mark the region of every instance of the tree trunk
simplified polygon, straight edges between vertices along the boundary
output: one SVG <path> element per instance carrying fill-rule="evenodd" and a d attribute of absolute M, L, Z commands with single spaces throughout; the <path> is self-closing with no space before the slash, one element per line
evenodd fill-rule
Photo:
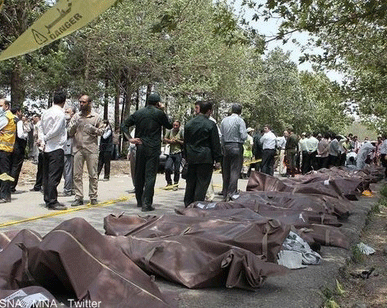
<path fill-rule="evenodd" d="M 147 86 L 146 97 L 146 103 L 148 99 L 148 98 L 151 93 L 152 89 L 152 84 L 148 84 Z"/>
<path fill-rule="evenodd" d="M 11 78 L 11 97 L 12 107 L 22 106 L 25 99 L 25 94 L 24 83 L 22 77 L 22 68 L 20 63 L 18 59 L 16 57 L 14 60 L 14 67 L 12 71 Z"/>
<path fill-rule="evenodd" d="M 116 83 L 115 103 L 114 114 L 114 132 L 118 134 L 119 134 L 120 130 L 120 107 L 119 109 L 121 91 L 120 82 L 120 80 L 117 80 Z M 121 138 L 119 138 L 119 142 L 118 147 L 120 154 L 121 152 Z"/>
<path fill-rule="evenodd" d="M 122 118 L 123 120 L 127 118 L 130 114 L 131 101 L 132 95 L 132 90 L 129 82 L 127 82 L 126 89 L 126 93 L 124 102 L 123 112 L 123 116 Z"/>
<path fill-rule="evenodd" d="M 136 92 L 135 107 L 136 112 L 139 108 L 139 102 L 140 92 L 140 88 L 138 88 Z"/>
<path fill-rule="evenodd" d="M 108 120 L 108 100 L 109 96 L 108 95 L 109 79 L 107 77 L 105 80 L 105 85 L 104 102 L 104 114 L 103 116 L 104 120 Z"/>
<path fill-rule="evenodd" d="M 119 107 L 120 103 L 120 99 L 121 91 L 120 84 L 119 79 L 116 84 L 115 104 L 115 106 L 114 111 L 115 109 L 114 116 L 114 125 L 115 129 L 120 128 L 120 109 Z"/>
<path fill-rule="evenodd" d="M 47 108 L 50 108 L 53 104 L 53 99 L 54 93 L 50 92 L 48 94 L 48 101 Z"/>

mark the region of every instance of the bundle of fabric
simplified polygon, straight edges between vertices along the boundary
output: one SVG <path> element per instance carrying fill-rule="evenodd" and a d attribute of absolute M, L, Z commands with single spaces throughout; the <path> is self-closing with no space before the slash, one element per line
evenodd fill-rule
<path fill-rule="evenodd" d="M 275 262 L 277 254 L 283 242 L 290 230 L 290 227 L 281 223 L 277 220 L 268 218 L 252 213 L 255 215 L 254 219 L 235 220 L 229 217 L 195 217 L 171 215 L 153 216 L 148 216 L 143 218 L 143 223 L 137 223 L 134 229 L 133 220 L 131 216 L 122 215 L 118 216 L 112 215 L 105 217 L 104 222 L 104 226 L 107 235 L 122 235 L 126 236 L 130 235 L 137 238 L 160 238 L 174 236 L 193 236 L 246 249 L 257 255 L 261 255 L 261 259 L 271 262 Z M 126 231 L 122 228 L 126 222 L 129 228 Z M 118 228 L 114 227 L 118 224 Z"/>
<path fill-rule="evenodd" d="M 297 229 L 297 233 L 307 242 L 310 244 L 315 243 L 319 243 L 326 246 L 333 246 L 348 249 L 350 246 L 348 239 L 338 228 L 332 226 L 324 225 L 313 224 L 308 228 L 303 228 Z"/>
<path fill-rule="evenodd" d="M 29 286 L 41 286 L 54 295 L 67 299 L 73 304 L 78 301 L 80 306 L 89 303 L 101 303 L 99 307 L 172 307 L 176 305 L 165 297 L 150 277 L 124 255 L 119 249 L 84 220 L 80 218 L 75 218 L 63 223 L 42 238 L 27 230 L 20 231 L 16 236 L 3 250 L 0 254 L 0 289 L 17 289 Z"/>
<path fill-rule="evenodd" d="M 123 215 L 118 216 L 110 215 L 105 218 L 105 228 L 108 234 L 117 236 L 110 239 L 134 262 L 149 273 L 158 275 L 172 281 L 177 282 L 189 288 L 199 288 L 221 286 L 253 290 L 261 286 L 267 276 L 281 275 L 287 272 L 286 268 L 270 262 L 275 262 L 280 248 L 290 229 L 277 221 L 257 216 L 254 220 L 235 221 L 228 219 L 166 215 L 158 217 L 152 216 L 145 217 L 143 223 L 131 223 L 139 221 L 133 218 Z M 127 231 L 122 227 L 127 223 Z"/>
<path fill-rule="evenodd" d="M 214 202 L 208 203 L 211 204 L 212 209 L 204 208 L 196 208 L 197 204 L 203 205 L 207 202 L 196 202 L 191 204 L 188 208 L 180 209 L 176 210 L 177 214 L 194 217 L 209 217 L 243 221 L 244 220 L 252 220 L 256 219 L 255 217 L 263 217 L 277 220 L 286 225 L 293 226 L 297 228 L 303 228 L 310 227 L 312 223 L 320 224 L 324 224 L 336 226 L 342 226 L 335 216 L 327 214 L 319 214 L 309 211 L 296 210 L 266 205 L 260 206 L 258 210 L 253 210 L 247 207 L 245 208 L 238 208 L 241 204 L 233 202 L 229 202 L 229 208 L 225 209 L 218 207 L 213 208 Z M 237 205 L 235 209 L 231 208 L 233 205 Z"/>
<path fill-rule="evenodd" d="M 299 193 L 295 194 L 287 192 L 259 191 L 251 191 L 247 192 L 241 192 L 235 200 L 236 203 L 241 204 L 261 214 L 261 209 L 269 207 L 274 209 L 279 208 L 291 209 L 298 211 L 307 211 L 320 215 L 334 215 L 340 219 L 345 219 L 349 216 L 353 206 L 350 201 L 319 194 L 303 194 Z"/>
<path fill-rule="evenodd" d="M 310 245 L 317 248 L 320 244 L 330 246 L 335 246 L 343 248 L 349 248 L 349 243 L 346 237 L 338 228 L 341 224 L 338 222 L 336 217 L 332 215 L 305 210 L 306 211 L 298 210 L 288 209 L 262 203 L 257 206 L 257 202 L 253 202 L 254 210 L 250 209 L 247 201 L 243 204 L 242 196 L 253 196 L 253 198 L 244 200 L 254 200 L 254 194 L 246 193 L 242 193 L 241 198 L 238 202 L 228 202 L 228 209 L 223 209 L 223 201 L 218 208 L 216 202 L 207 202 L 203 201 L 192 203 L 188 208 L 176 210 L 178 214 L 194 217 L 223 218 L 227 218 L 231 220 L 253 220 L 257 217 L 264 217 L 278 220 L 292 228 Z M 210 204 L 210 208 L 206 208 L 206 204 Z M 237 209 L 231 209 L 234 204 Z M 246 208 L 240 208 L 246 204 Z"/>
<path fill-rule="evenodd" d="M 321 194 L 337 198 L 345 198 L 351 200 L 357 200 L 357 198 L 365 189 L 369 189 L 369 184 L 377 179 L 375 176 L 371 182 L 369 175 L 365 176 L 367 170 L 355 171 L 347 171 L 331 168 L 334 170 L 328 169 L 323 169 L 323 171 L 315 172 L 296 178 L 281 180 L 275 177 L 258 172 L 257 171 L 252 173 L 249 179 L 246 190 L 249 191 L 278 191 L 296 193 Z"/>

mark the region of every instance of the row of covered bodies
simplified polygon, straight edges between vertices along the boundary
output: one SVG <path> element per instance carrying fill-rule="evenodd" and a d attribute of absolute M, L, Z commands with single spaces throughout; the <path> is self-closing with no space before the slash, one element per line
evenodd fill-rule
<path fill-rule="evenodd" d="M 0 239 L 0 299 L 30 297 L 39 293 L 42 298 L 71 305 L 72 301 L 102 303 L 102 307 L 137 307 L 141 305 L 156 307 L 170 307 L 177 306 L 176 298 L 172 298 L 163 292 L 149 275 L 156 275 L 190 288 L 222 287 L 255 290 L 261 286 L 268 276 L 285 275 L 289 270 L 285 267 L 277 264 L 278 256 L 291 232 L 296 233 L 317 252 L 320 245 L 329 245 L 348 249 L 352 243 L 350 237 L 339 229 L 356 207 L 356 201 L 361 193 L 382 177 L 382 171 L 377 168 L 352 171 L 341 168 L 333 168 L 291 179 L 283 180 L 255 171 L 249 179 L 246 191 L 234 196 L 233 201 L 225 202 L 195 202 L 187 208 L 176 208 L 176 215 L 120 216 L 110 215 L 104 219 L 105 235 L 101 234 L 82 218 L 76 218 L 64 222 L 43 237 L 31 230 L 2 232 Z"/>

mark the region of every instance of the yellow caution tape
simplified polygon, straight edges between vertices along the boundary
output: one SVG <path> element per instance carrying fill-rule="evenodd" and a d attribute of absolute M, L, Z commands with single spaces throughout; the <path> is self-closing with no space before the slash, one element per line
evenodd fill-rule
<path fill-rule="evenodd" d="M 0 54 L 0 61 L 15 57 L 33 51 L 51 43 L 56 40 L 66 36 L 83 27 L 98 16 L 104 12 L 118 0 L 61 0 L 46 12 L 28 29 L 20 36 L 4 51 Z M 4 0 L 0 0 L 1 7 Z"/>
<path fill-rule="evenodd" d="M 168 185 L 164 187 L 163 187 L 160 189 L 167 190 L 172 190 L 176 187 L 178 187 L 178 184 L 174 184 L 172 185 Z"/>
<path fill-rule="evenodd" d="M 22 223 L 29 222 L 41 219 L 57 216 L 70 213 L 88 209 L 102 207 L 112 205 L 121 202 L 127 201 L 131 199 L 136 195 L 132 194 L 128 195 L 130 196 L 123 196 L 119 198 L 102 202 L 95 205 L 91 205 L 90 203 L 83 206 L 72 207 L 72 208 L 66 210 L 50 212 L 50 213 L 38 216 L 23 219 L 15 221 L 11 221 L 0 224 L 0 228 L 2 228 Z M 165 189 L 162 187 L 160 188 L 156 188 L 155 191 L 160 191 Z M 214 187 L 221 187 L 221 185 L 217 184 L 213 184 Z M 178 186 L 176 185 L 171 185 L 174 186 Z"/>
<path fill-rule="evenodd" d="M 247 166 L 255 163 L 262 162 L 262 159 L 257 159 L 253 160 L 246 161 L 242 164 L 245 166 Z"/>
<path fill-rule="evenodd" d="M 95 205 L 91 205 L 90 203 L 83 206 L 72 207 L 72 208 L 66 210 L 50 212 L 50 213 L 38 216 L 27 218 L 20 220 L 15 221 L 11 221 L 0 224 L 0 228 L 18 224 L 37 220 L 56 216 L 66 214 L 83 210 L 87 209 L 94 208 L 102 207 L 114 204 L 120 202 L 126 201 L 134 197 L 134 194 L 132 194 L 127 197 L 127 196 L 120 197 L 120 198 L 103 202 L 99 203 Z"/>
<path fill-rule="evenodd" d="M 14 178 L 10 176 L 6 173 L 2 173 L 0 176 L 0 180 L 3 181 L 9 181 L 13 182 L 14 180 Z"/>

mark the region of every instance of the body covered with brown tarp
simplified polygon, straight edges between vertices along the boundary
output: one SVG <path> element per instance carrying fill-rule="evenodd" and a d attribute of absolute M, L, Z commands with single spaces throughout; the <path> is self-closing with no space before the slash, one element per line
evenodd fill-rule
<path fill-rule="evenodd" d="M 252 290 L 261 286 L 267 276 L 284 274 L 288 271 L 283 267 L 271 262 L 275 262 L 282 244 L 289 232 L 290 228 L 275 220 L 259 217 L 254 220 L 235 221 L 223 218 L 176 216 L 177 215 L 150 216 L 142 218 L 122 215 L 118 216 L 109 215 L 105 220 L 105 229 L 107 234 L 117 236 L 111 239 L 137 264 L 149 273 L 159 275 L 169 280 L 177 282 L 189 288 L 199 288 L 217 286 L 235 287 Z"/>
<path fill-rule="evenodd" d="M 175 305 L 165 297 L 151 278 L 136 265 L 118 248 L 83 219 L 75 218 L 64 222 L 50 232 L 43 238 L 28 230 L 20 231 L 0 253 L 0 289 L 7 290 L 14 290 L 33 285 L 42 287 L 55 296 L 82 302 L 89 301 L 102 303 L 102 307 L 171 307 Z"/>

